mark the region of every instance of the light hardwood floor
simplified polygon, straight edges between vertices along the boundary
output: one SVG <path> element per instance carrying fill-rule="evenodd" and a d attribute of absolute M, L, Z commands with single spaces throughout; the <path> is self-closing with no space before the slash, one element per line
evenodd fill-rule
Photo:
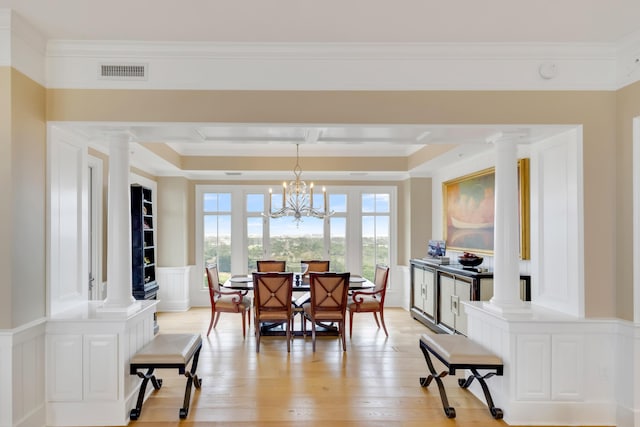
<path fill-rule="evenodd" d="M 318 337 L 316 354 L 312 352 L 311 338 L 295 337 L 289 354 L 286 350 L 285 337 L 262 337 L 259 355 L 255 351 L 253 328 L 243 340 L 240 315 L 223 313 L 218 326 L 206 337 L 210 316 L 209 309 L 197 308 L 184 313 L 159 313 L 158 318 L 161 333 L 198 332 L 203 335 L 203 346 L 197 371 L 203 382 L 201 390 L 193 392 L 190 412 L 186 421 L 179 420 L 178 411 L 182 404 L 185 379 L 174 370 L 158 370 L 158 376 L 164 379 L 162 389 L 154 392 L 144 405 L 140 419 L 129 425 L 168 427 L 173 426 L 279 426 L 349 426 L 409 427 L 414 426 L 506 426 L 505 422 L 493 420 L 484 403 L 467 391 L 459 388 L 454 377 L 444 377 L 450 404 L 457 410 L 457 419 L 446 419 L 435 382 L 425 389 L 419 385 L 419 377 L 427 375 L 427 367 L 418 345 L 419 335 L 431 332 L 402 309 L 385 309 L 389 339 L 377 328 L 371 313 L 355 314 L 353 339 L 347 338 L 347 351 L 343 353 L 338 337 Z"/>

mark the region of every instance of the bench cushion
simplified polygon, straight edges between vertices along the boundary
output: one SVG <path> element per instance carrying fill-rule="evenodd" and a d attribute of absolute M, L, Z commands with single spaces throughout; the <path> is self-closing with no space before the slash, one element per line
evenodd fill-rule
<path fill-rule="evenodd" d="M 466 337 L 459 335 L 436 334 L 436 335 L 423 334 L 420 340 L 433 352 L 439 355 L 441 359 L 450 365 L 502 365 L 501 358 L 477 343 Z"/>
<path fill-rule="evenodd" d="M 165 364 L 187 364 L 195 352 L 200 346 L 202 342 L 202 337 L 198 334 L 159 334 L 134 355 L 131 359 L 130 364 L 142 365 Z"/>

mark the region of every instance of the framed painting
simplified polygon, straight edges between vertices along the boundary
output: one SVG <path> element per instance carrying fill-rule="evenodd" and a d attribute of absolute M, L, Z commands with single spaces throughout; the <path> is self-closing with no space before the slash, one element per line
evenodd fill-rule
<path fill-rule="evenodd" d="M 448 181 L 443 183 L 443 227 L 444 237 L 448 249 L 489 254 L 493 254 L 494 244 L 495 202 L 495 168 L 492 167 Z M 529 260 L 529 159 L 519 159 L 518 165 L 519 220 L 520 234 L 520 258 Z"/>

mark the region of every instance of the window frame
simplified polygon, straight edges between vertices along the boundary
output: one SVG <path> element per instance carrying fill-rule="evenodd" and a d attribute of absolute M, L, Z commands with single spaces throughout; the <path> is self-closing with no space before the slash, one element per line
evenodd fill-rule
<path fill-rule="evenodd" d="M 248 194 L 264 194 L 264 210 L 268 209 L 268 191 L 269 185 L 254 185 L 234 184 L 230 185 L 208 184 L 196 184 L 195 225 L 194 230 L 196 266 L 197 271 L 204 271 L 203 248 L 203 194 L 208 193 L 231 193 L 231 223 L 232 243 L 231 266 L 232 274 L 240 274 L 247 273 L 248 247 L 247 219 L 255 214 L 249 215 L 246 209 L 246 198 Z M 339 186 L 326 186 L 327 194 L 345 194 L 347 198 L 347 209 L 345 214 L 339 214 L 346 218 L 346 240 L 345 267 L 347 271 L 357 272 L 362 271 L 362 194 L 369 193 L 379 194 L 384 193 L 389 194 L 389 204 L 390 208 L 389 217 L 390 224 L 389 259 L 390 267 L 397 264 L 397 187 L 392 185 L 343 185 Z M 189 292 L 194 305 L 208 305 L 208 293 L 205 288 Z M 268 217 L 263 217 L 263 255 L 270 252 L 270 234 Z M 324 247 L 325 255 L 329 256 L 330 234 L 329 218 L 324 218 Z M 242 236 L 239 242 L 233 236 Z M 201 295 L 207 293 L 206 298 Z"/>

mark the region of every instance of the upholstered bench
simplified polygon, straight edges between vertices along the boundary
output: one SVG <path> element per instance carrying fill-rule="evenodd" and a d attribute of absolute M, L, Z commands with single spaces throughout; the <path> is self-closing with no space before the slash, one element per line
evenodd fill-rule
<path fill-rule="evenodd" d="M 130 419 L 137 420 L 140 415 L 145 395 L 146 386 L 150 380 L 157 391 L 162 385 L 162 379 L 157 379 L 153 373 L 156 368 L 173 368 L 178 369 L 178 373 L 187 377 L 183 406 L 178 413 L 183 420 L 188 415 L 192 385 L 199 389 L 202 381 L 197 377 L 196 372 L 199 355 L 202 345 L 202 337 L 198 334 L 160 334 L 155 337 L 132 357 L 130 361 L 130 375 L 137 375 L 143 379 L 138 396 L 136 407 L 130 411 Z M 193 359 L 190 371 L 186 370 L 187 364 Z M 139 372 L 139 369 L 146 369 L 147 373 Z"/>
<path fill-rule="evenodd" d="M 445 414 L 450 418 L 456 418 L 455 408 L 449 406 L 445 389 L 441 379 L 449 374 L 454 375 L 457 369 L 468 369 L 472 373 L 466 380 L 462 378 L 458 379 L 459 387 L 468 388 L 474 379 L 478 380 L 484 393 L 490 412 L 495 419 L 502 419 L 503 411 L 499 408 L 495 407 L 489 390 L 485 380 L 491 376 L 503 374 L 503 363 L 500 357 L 494 354 L 479 344 L 461 335 L 436 334 L 436 335 L 423 334 L 420 340 L 420 346 L 431 374 L 427 377 L 420 377 L 420 386 L 427 387 L 434 378 L 438 386 Z M 440 373 L 435 370 L 429 354 L 432 354 L 448 368 Z M 492 371 L 483 376 L 478 373 L 479 369 Z"/>

